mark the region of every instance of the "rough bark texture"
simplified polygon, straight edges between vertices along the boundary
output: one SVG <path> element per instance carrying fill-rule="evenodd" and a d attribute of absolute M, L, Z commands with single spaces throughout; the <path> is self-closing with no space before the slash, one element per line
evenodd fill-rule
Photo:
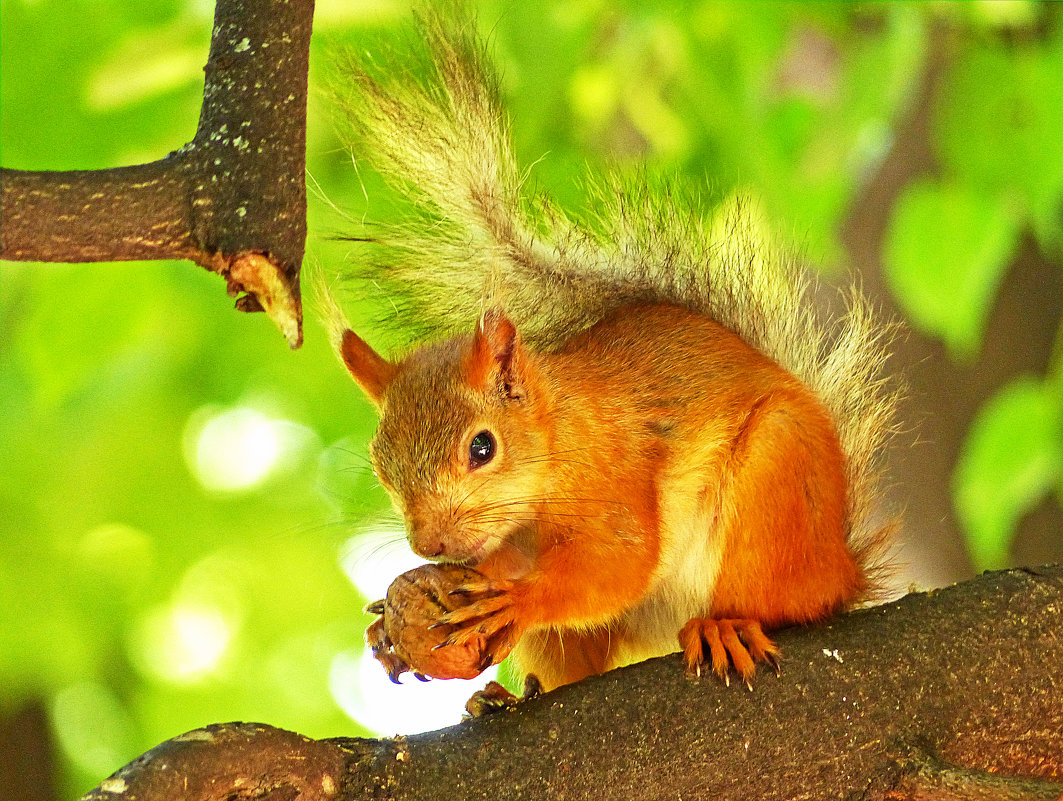
<path fill-rule="evenodd" d="M 1063 566 L 989 574 L 950 589 L 911 595 L 885 606 L 854 612 L 817 627 L 779 632 L 784 658 L 781 678 L 762 672 L 752 693 L 737 684 L 727 688 L 708 675 L 697 681 L 683 676 L 678 656 L 663 657 L 559 689 L 507 713 L 408 738 L 313 740 L 258 724 L 218 724 L 166 742 L 111 777 L 84 798 L 93 801 L 266 798 L 303 799 L 674 799 L 1054 799 L 1063 795 Z"/>
<path fill-rule="evenodd" d="M 198 129 L 193 141 L 155 163 L 105 170 L 59 172 L 2 170 L 2 221 L 0 257 L 11 260 L 76 262 L 174 258 L 189 259 L 225 277 L 230 294 L 249 293 L 236 304 L 244 311 L 266 310 L 293 348 L 301 344 L 301 304 L 298 278 L 306 240 L 305 125 L 309 49 L 314 0 L 218 0 Z"/>

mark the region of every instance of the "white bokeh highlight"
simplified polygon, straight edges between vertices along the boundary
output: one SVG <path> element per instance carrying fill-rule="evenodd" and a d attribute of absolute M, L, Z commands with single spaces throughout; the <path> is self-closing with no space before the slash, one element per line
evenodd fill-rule
<path fill-rule="evenodd" d="M 380 736 L 406 735 L 435 730 L 458 723 L 464 711 L 464 704 L 473 693 L 481 689 L 497 675 L 497 667 L 492 667 L 473 680 L 450 679 L 422 682 L 410 674 L 403 674 L 400 684 L 394 684 L 367 648 L 361 652 L 349 651 L 337 654 L 332 663 L 329 676 L 330 691 L 339 706 L 353 719 Z"/>
<path fill-rule="evenodd" d="M 250 406 L 223 408 L 208 406 L 195 411 L 186 425 L 184 441 L 185 457 L 191 471 L 201 485 L 208 490 L 231 493 L 254 489 L 285 467 L 294 464 L 318 438 L 309 428 L 287 420 L 276 418 Z"/>

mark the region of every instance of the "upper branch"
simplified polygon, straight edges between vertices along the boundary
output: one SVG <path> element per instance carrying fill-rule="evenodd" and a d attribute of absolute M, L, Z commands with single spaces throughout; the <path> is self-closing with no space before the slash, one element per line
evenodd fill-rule
<path fill-rule="evenodd" d="M 388 740 L 338 739 L 316 741 L 257 724 L 217 724 L 166 742 L 116 773 L 83 801 L 268 798 L 349 800 L 372 798 L 436 800 L 461 798 L 642 800 L 687 798 L 885 799 L 1057 799 L 1063 791 L 1063 680 L 1059 658 L 1063 635 L 1063 567 L 991 574 L 946 590 L 911 595 L 895 603 L 851 613 L 820 626 L 779 632 L 785 660 L 781 678 L 762 676 L 755 691 L 723 686 L 713 677 L 686 679 L 677 656 L 659 658 L 569 685 L 520 706 L 515 712 L 469 721 L 438 732 Z"/>
<path fill-rule="evenodd" d="M 206 73 L 203 102 L 196 137 L 179 150 L 153 163 L 107 170 L 61 172 L 3 169 L 0 255 L 3 259 L 70 262 L 173 258 L 190 259 L 226 278 L 230 294 L 249 293 L 237 303 L 243 311 L 267 310 L 293 348 L 301 344 L 301 304 L 298 278 L 306 239 L 305 132 L 309 52 L 314 0 L 218 0 Z"/>
<path fill-rule="evenodd" d="M 3 259 L 24 261 L 86 261 L 179 258 L 195 259 L 200 255 L 191 235 L 189 212 L 182 201 L 186 193 L 183 177 L 164 162 L 95 171 L 39 172 L 4 170 L 3 193 Z"/>

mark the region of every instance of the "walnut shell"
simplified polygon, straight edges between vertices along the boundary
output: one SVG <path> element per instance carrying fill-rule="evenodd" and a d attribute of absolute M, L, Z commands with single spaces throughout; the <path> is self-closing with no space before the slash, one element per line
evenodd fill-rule
<path fill-rule="evenodd" d="M 495 652 L 485 636 L 479 636 L 467 645 L 443 645 L 446 638 L 459 627 L 452 625 L 438 625 L 443 614 L 471 603 L 465 594 L 450 594 L 451 590 L 483 577 L 474 570 L 457 565 L 427 564 L 402 574 L 391 584 L 383 604 L 383 630 L 385 641 L 382 648 L 373 648 L 378 658 L 395 678 L 404 670 L 393 668 L 395 656 L 417 674 L 441 679 L 456 678 L 471 679 L 508 654 Z"/>

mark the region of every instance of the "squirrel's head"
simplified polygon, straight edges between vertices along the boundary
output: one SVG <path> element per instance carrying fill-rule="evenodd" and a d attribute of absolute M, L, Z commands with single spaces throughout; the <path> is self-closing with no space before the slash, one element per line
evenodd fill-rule
<path fill-rule="evenodd" d="M 369 448 L 374 471 L 405 518 L 411 548 L 427 559 L 475 565 L 507 546 L 515 559 L 533 547 L 531 522 L 547 488 L 550 449 L 549 400 L 533 354 L 524 347 L 513 323 L 498 309 L 484 314 L 473 334 L 422 346 L 400 361 L 390 363 L 349 330 L 343 333 L 339 355 L 380 413 L 380 426 Z"/>

